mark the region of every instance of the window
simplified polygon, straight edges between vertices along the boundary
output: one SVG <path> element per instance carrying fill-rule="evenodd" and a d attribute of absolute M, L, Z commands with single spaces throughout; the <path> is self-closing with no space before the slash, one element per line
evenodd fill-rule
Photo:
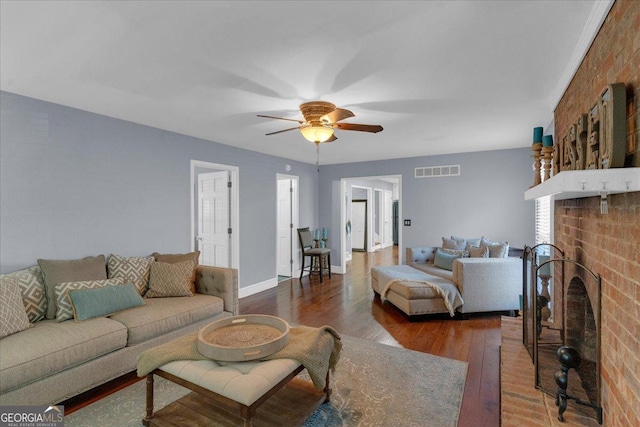
<path fill-rule="evenodd" d="M 535 245 L 542 243 L 551 243 L 551 196 L 547 196 L 536 199 L 535 204 Z M 538 255 L 550 255 L 550 246 L 544 246 L 538 249 Z"/>

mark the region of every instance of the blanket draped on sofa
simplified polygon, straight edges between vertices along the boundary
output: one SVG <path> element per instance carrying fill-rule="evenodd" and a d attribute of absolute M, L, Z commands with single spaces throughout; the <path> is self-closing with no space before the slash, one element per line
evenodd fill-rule
<path fill-rule="evenodd" d="M 326 326 L 319 328 L 313 328 L 304 326 L 290 327 L 288 344 L 281 350 L 260 360 L 287 359 L 294 359 L 301 363 L 307 370 L 316 389 L 321 390 L 325 388 L 328 370 L 334 371 L 339 358 L 342 347 L 342 342 L 339 335 L 333 328 Z M 198 331 L 177 339 L 154 348 L 149 349 L 140 354 L 138 358 L 137 373 L 139 377 L 145 376 L 161 366 L 172 361 L 183 360 L 206 360 L 210 359 L 198 352 Z M 218 362 L 222 365 L 226 362 Z"/>
<path fill-rule="evenodd" d="M 463 301 L 458 290 L 454 284 L 436 284 L 424 279 L 424 273 L 418 270 L 414 273 L 404 271 L 400 272 L 393 268 L 388 271 L 383 268 L 378 268 L 378 279 L 380 284 L 386 283 L 380 295 L 383 302 L 386 300 L 386 295 L 394 283 L 400 283 L 404 282 L 419 283 L 429 287 L 435 291 L 442 299 L 451 317 L 455 317 L 455 309 L 463 304 Z"/>

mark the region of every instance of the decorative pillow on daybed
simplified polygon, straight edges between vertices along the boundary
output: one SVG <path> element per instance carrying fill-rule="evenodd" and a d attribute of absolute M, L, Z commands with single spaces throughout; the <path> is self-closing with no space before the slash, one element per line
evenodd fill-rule
<path fill-rule="evenodd" d="M 489 257 L 494 258 L 500 258 L 507 257 L 509 252 L 509 246 L 508 242 L 495 242 L 487 239 L 483 236 L 481 240 L 480 246 L 484 246 L 488 247 L 489 251 Z"/>
<path fill-rule="evenodd" d="M 480 246 L 481 240 L 481 238 L 463 238 L 455 236 L 452 235 L 451 238 L 458 241 L 463 241 L 465 242 L 465 246 L 471 244 L 469 245 L 476 246 Z"/>
<path fill-rule="evenodd" d="M 108 278 L 121 278 L 125 280 L 125 283 L 132 283 L 140 295 L 144 294 L 148 288 L 149 277 L 151 265 L 155 260 L 154 256 L 144 257 L 127 257 L 111 254 L 108 259 L 107 264 Z"/>
<path fill-rule="evenodd" d="M 15 277 L 18 281 L 24 305 L 30 322 L 35 322 L 44 318 L 46 313 L 47 307 L 46 290 L 40 267 L 36 266 L 32 267 L 4 275 L 0 275 L 0 279 L 8 277 Z"/>
<path fill-rule="evenodd" d="M 113 279 L 89 281 L 67 282 L 60 283 L 55 286 L 56 302 L 57 309 L 56 314 L 56 318 L 57 322 L 60 322 L 74 318 L 72 305 L 68 294 L 70 291 L 84 289 L 91 289 L 109 286 L 115 286 L 122 285 L 125 283 L 124 279 L 118 278 Z"/>
<path fill-rule="evenodd" d="M 466 250 L 469 255 L 469 257 L 474 258 L 488 258 L 489 256 L 489 248 L 486 246 L 475 246 L 468 243 L 467 242 Z"/>
<path fill-rule="evenodd" d="M 453 263 L 455 259 L 462 258 L 462 255 L 449 253 L 445 252 L 445 250 L 438 248 L 435 253 L 434 264 L 437 267 L 451 271 L 452 271 Z"/>
<path fill-rule="evenodd" d="M 22 298 L 19 283 L 17 277 L 3 277 L 0 281 L 0 338 L 22 331 L 33 326 L 29 321 Z"/>
<path fill-rule="evenodd" d="M 465 250 L 465 246 L 466 244 L 464 239 L 450 238 L 442 237 L 442 248 L 444 249 L 457 250 Z"/>
<path fill-rule="evenodd" d="M 155 261 L 152 265 L 150 274 L 149 289 L 143 297 L 147 298 L 171 297 L 192 296 L 191 285 L 191 279 L 194 266 L 193 261 L 187 261 L 175 263 L 168 263 Z"/>
<path fill-rule="evenodd" d="M 73 316 L 76 322 L 98 317 L 108 316 L 124 310 L 145 304 L 136 287 L 130 283 L 125 285 L 113 286 L 106 286 L 90 289 L 72 290 L 67 293 L 69 297 L 73 308 Z"/>
<path fill-rule="evenodd" d="M 38 263 L 42 271 L 46 289 L 47 306 L 46 319 L 55 319 L 57 310 L 55 292 L 55 285 L 60 283 L 67 282 L 98 280 L 107 280 L 107 275 L 104 255 L 81 259 L 73 260 L 51 260 L 39 259 Z"/>
<path fill-rule="evenodd" d="M 154 257 L 156 262 L 172 263 L 176 263 L 188 261 L 193 261 L 193 269 L 192 274 L 190 279 L 191 285 L 190 291 L 195 293 L 196 271 L 200 254 L 200 250 L 188 253 L 182 254 L 161 254 L 156 252 L 152 254 Z"/>

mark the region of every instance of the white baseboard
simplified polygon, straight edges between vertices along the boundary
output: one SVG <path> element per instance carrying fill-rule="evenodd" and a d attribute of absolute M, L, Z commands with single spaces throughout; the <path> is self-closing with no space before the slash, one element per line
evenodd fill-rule
<path fill-rule="evenodd" d="M 239 298 L 243 298 L 278 286 L 278 282 L 277 277 L 274 278 L 270 279 L 252 285 L 239 288 L 238 295 Z"/>

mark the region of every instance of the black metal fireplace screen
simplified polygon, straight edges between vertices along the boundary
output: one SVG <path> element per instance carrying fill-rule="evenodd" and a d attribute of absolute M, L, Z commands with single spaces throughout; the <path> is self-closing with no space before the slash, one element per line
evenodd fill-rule
<path fill-rule="evenodd" d="M 594 418 L 602 425 L 600 361 L 600 277 L 579 262 L 565 258 L 565 253 L 553 244 L 541 244 L 531 247 L 525 246 L 523 253 L 523 343 L 531 356 L 535 367 L 535 386 L 544 392 L 556 397 L 556 404 L 559 408 L 558 418 L 562 421 L 568 404 L 585 415 Z M 541 256 L 540 252 L 548 252 L 549 256 Z M 571 276 L 571 280 L 564 279 Z"/>

